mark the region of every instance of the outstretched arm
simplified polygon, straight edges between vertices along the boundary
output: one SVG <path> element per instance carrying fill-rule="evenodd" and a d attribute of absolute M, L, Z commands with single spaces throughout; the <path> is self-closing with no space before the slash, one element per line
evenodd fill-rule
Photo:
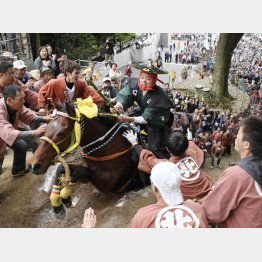
<path fill-rule="evenodd" d="M 153 166 L 162 161 L 168 161 L 163 159 L 158 159 L 151 151 L 143 149 L 141 147 L 138 143 L 137 139 L 137 135 L 131 130 L 123 133 L 123 135 L 133 146 L 135 150 L 135 151 L 139 157 L 139 161 L 138 168 L 139 170 L 150 174 L 153 167 Z"/>

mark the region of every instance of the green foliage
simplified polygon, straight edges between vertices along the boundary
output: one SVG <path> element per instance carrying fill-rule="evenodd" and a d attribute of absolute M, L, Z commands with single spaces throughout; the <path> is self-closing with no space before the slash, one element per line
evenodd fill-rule
<path fill-rule="evenodd" d="M 89 60 L 93 56 L 97 54 L 102 48 L 103 44 L 105 41 L 107 36 L 110 36 L 112 40 L 118 43 L 124 41 L 129 41 L 135 38 L 136 34 L 134 33 L 106 33 L 108 34 L 102 33 L 42 33 L 38 34 L 30 34 L 31 36 L 32 46 L 34 46 L 34 49 L 37 50 L 39 45 L 50 44 L 53 48 L 53 53 L 59 54 L 63 53 L 65 49 L 70 59 L 80 59 Z M 36 38 L 36 35 L 39 35 L 40 39 L 40 43 L 38 38 Z M 34 59 L 38 55 L 34 52 Z"/>
<path fill-rule="evenodd" d="M 134 39 L 135 39 L 136 35 L 135 33 L 114 33 L 113 35 L 115 36 L 116 42 L 125 42 L 130 41 Z"/>

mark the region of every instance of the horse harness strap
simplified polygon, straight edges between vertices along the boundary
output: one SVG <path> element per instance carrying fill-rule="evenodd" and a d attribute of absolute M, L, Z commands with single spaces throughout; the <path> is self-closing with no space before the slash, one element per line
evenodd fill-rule
<path fill-rule="evenodd" d="M 74 128 L 64 139 L 56 143 L 54 142 L 49 138 L 45 136 L 42 136 L 40 139 L 40 141 L 43 140 L 47 142 L 52 145 L 52 146 L 55 150 L 58 156 L 59 155 L 61 154 L 59 147 L 57 146 L 67 140 L 69 136 L 71 136 L 71 140 L 73 140 L 75 139 Z M 70 144 L 69 148 L 71 146 Z M 72 145 L 72 141 L 71 142 Z"/>
<path fill-rule="evenodd" d="M 82 149 L 84 149 L 91 146 L 92 145 L 96 143 L 104 140 L 116 127 L 119 127 L 119 123 L 116 123 L 106 134 L 101 137 L 100 137 L 96 140 L 92 142 L 87 145 L 83 146 Z M 124 124 L 120 125 L 120 128 L 122 125 Z M 119 130 L 118 128 L 117 131 Z"/>
<path fill-rule="evenodd" d="M 47 142 L 52 145 L 52 146 L 55 150 L 57 153 L 58 154 L 60 154 L 60 151 L 56 143 L 55 144 L 52 140 L 45 136 L 43 136 L 39 139 L 42 140 L 43 140 Z"/>
<path fill-rule="evenodd" d="M 119 152 L 116 153 L 108 156 L 98 157 L 93 157 L 86 154 L 81 151 L 81 155 L 86 158 L 90 160 L 97 161 L 104 161 L 111 160 L 117 158 L 126 153 L 132 149 L 132 146 L 127 149 L 123 151 Z"/>

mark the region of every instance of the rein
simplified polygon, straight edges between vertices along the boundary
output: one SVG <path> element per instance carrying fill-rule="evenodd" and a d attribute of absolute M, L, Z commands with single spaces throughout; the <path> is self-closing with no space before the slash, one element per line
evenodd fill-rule
<path fill-rule="evenodd" d="M 93 157 L 88 154 L 90 154 L 99 149 L 100 149 L 110 142 L 115 136 L 124 124 L 125 123 L 122 124 L 116 123 L 106 134 L 94 141 L 83 147 L 81 147 L 80 155 L 90 160 L 97 161 L 105 161 L 114 159 L 119 157 L 128 152 L 132 149 L 132 146 L 120 152 L 115 153 L 107 156 L 97 157 Z M 45 136 L 43 136 L 39 139 L 45 141 L 51 145 L 55 150 L 57 154 L 57 159 L 61 159 L 65 154 L 70 153 L 76 148 L 75 143 L 76 139 L 77 141 L 79 146 L 80 141 L 80 137 L 78 137 L 77 136 L 76 124 L 81 127 L 81 135 L 82 137 L 83 128 L 79 125 L 80 116 L 78 117 L 72 117 L 67 114 L 66 113 L 57 111 L 57 115 L 60 115 L 64 117 L 69 118 L 75 121 L 75 126 L 71 132 L 62 140 L 56 143 L 54 142 L 49 138 Z M 108 138 L 109 134 L 117 127 L 118 127 L 107 141 L 101 145 L 93 149 L 86 153 L 83 152 L 83 148 L 84 149 L 98 142 L 103 141 L 107 136 Z M 71 142 L 69 146 L 62 154 L 58 146 L 60 144 L 67 140 L 70 135 L 71 135 Z M 78 138 L 77 140 L 76 137 Z"/>
<path fill-rule="evenodd" d="M 86 158 L 90 160 L 97 161 L 105 161 L 114 159 L 119 157 L 123 155 L 132 149 L 132 145 L 131 147 L 123 151 L 119 152 L 116 153 L 108 156 L 98 157 L 93 157 L 83 153 L 83 151 L 80 152 L 81 155 Z"/>

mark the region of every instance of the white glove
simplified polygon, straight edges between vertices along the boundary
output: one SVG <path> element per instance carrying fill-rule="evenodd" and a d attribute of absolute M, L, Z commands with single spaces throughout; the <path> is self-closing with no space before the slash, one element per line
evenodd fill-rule
<path fill-rule="evenodd" d="M 135 133 L 131 130 L 124 132 L 123 135 L 131 144 L 136 143 L 137 143 L 137 133 L 133 134 Z"/>

